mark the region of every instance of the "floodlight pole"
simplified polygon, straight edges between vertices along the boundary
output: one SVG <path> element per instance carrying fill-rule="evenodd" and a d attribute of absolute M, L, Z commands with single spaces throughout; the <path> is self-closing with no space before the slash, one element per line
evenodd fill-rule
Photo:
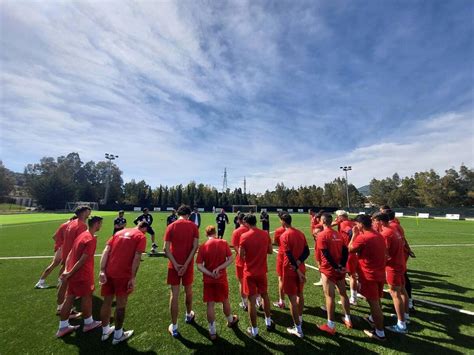
<path fill-rule="evenodd" d="M 352 170 L 352 167 L 350 166 L 342 166 L 339 168 L 345 172 L 346 194 L 347 200 L 347 207 L 349 210 L 350 206 L 350 203 L 348 187 L 348 171 Z"/>
<path fill-rule="evenodd" d="M 112 166 L 112 160 L 114 160 L 120 156 L 108 153 L 105 153 L 105 159 L 107 159 L 109 163 L 108 164 L 107 175 L 106 180 L 106 184 L 105 195 L 103 201 L 104 205 L 106 205 L 107 204 L 110 187 L 110 182 Z"/>

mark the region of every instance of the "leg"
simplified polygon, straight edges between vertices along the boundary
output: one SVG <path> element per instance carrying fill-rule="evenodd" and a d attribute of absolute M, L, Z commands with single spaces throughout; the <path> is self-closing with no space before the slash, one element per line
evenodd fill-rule
<path fill-rule="evenodd" d="M 68 282 L 67 280 L 63 280 L 60 285 L 57 292 L 57 304 L 59 308 L 64 302 L 65 300 L 66 291 L 67 291 Z"/>
<path fill-rule="evenodd" d="M 69 319 L 70 312 L 72 308 L 74 302 L 75 296 L 73 295 L 68 295 L 65 299 L 61 309 L 60 317 L 61 321 L 65 321 Z"/>
<path fill-rule="evenodd" d="M 409 297 L 407 292 L 404 286 L 402 286 L 401 289 L 401 295 L 404 307 L 404 313 L 407 314 L 409 313 Z"/>
<path fill-rule="evenodd" d="M 40 280 L 42 280 L 46 279 L 49 275 L 61 262 L 61 251 L 59 248 L 56 252 L 54 257 L 51 263 L 43 272 L 40 277 Z"/>
<path fill-rule="evenodd" d="M 102 324 L 104 327 L 110 324 L 110 320 L 111 314 L 112 304 L 114 296 L 113 295 L 111 296 L 105 296 L 103 302 L 100 313 Z"/>
<path fill-rule="evenodd" d="M 303 316 L 304 302 L 304 296 L 302 291 L 298 296 L 298 300 L 297 298 L 298 304 L 298 313 L 299 317 L 301 317 Z"/>
<path fill-rule="evenodd" d="M 82 314 L 83 320 L 92 316 L 92 293 L 88 295 L 81 297 L 81 306 Z"/>
<path fill-rule="evenodd" d="M 349 299 L 347 295 L 346 290 L 345 280 L 344 279 L 337 281 L 336 285 L 340 296 L 341 302 L 345 315 L 350 315 L 350 308 Z"/>
<path fill-rule="evenodd" d="M 282 278 L 280 275 L 278 278 L 279 294 L 279 302 L 284 302 L 285 296 L 285 294 L 283 290 L 283 285 Z"/>
<path fill-rule="evenodd" d="M 187 284 L 184 288 L 185 292 L 185 300 L 186 310 L 188 314 L 192 311 L 193 292 L 192 291 L 192 284 L 188 285 Z M 191 265 L 190 267 L 192 267 Z"/>
<path fill-rule="evenodd" d="M 399 286 L 389 285 L 390 289 L 390 294 L 392 298 L 397 316 L 398 321 L 403 322 L 404 322 L 404 313 L 405 313 L 404 309 L 404 305 L 401 294 L 401 287 Z"/>
<path fill-rule="evenodd" d="M 179 305 L 178 303 L 179 299 L 180 285 L 172 285 L 171 287 L 170 300 L 170 311 L 172 324 L 177 324 L 178 313 L 179 309 Z"/>
<path fill-rule="evenodd" d="M 264 312 L 266 317 L 269 318 L 271 317 L 271 306 L 269 298 L 268 293 L 262 293 L 261 296 L 263 300 Z"/>
<path fill-rule="evenodd" d="M 128 295 L 124 295 L 126 296 L 117 296 L 116 299 L 115 320 L 115 326 L 117 330 L 123 329 L 123 325 L 125 317 L 125 310 L 128 299 Z"/>
<path fill-rule="evenodd" d="M 209 324 L 213 324 L 215 320 L 215 302 L 207 302 L 207 319 Z"/>
<path fill-rule="evenodd" d="M 228 298 L 223 301 L 223 312 L 226 317 L 227 318 L 232 315 L 231 310 L 231 308 L 230 303 Z"/>
<path fill-rule="evenodd" d="M 334 303 L 335 291 L 335 286 L 333 282 L 327 278 L 327 276 L 323 274 L 321 274 L 321 278 L 325 297 L 327 314 L 327 318 L 329 322 L 334 322 L 335 302 Z"/>
<path fill-rule="evenodd" d="M 357 302 L 357 294 L 358 286 L 357 275 L 356 273 L 352 273 L 351 275 L 350 273 L 350 288 L 351 302 Z"/>
<path fill-rule="evenodd" d="M 156 244 L 155 243 L 155 234 L 151 234 L 150 236 L 151 236 L 152 245 Z"/>
<path fill-rule="evenodd" d="M 300 324 L 299 315 L 300 317 L 299 310 L 299 309 L 296 295 L 288 295 L 288 296 L 290 303 L 290 309 L 294 323 L 297 326 L 301 325 Z"/>
<path fill-rule="evenodd" d="M 248 310 L 249 316 L 251 323 L 252 327 L 255 328 L 257 327 L 257 318 L 256 301 L 257 295 L 253 295 L 248 297 Z"/>
<path fill-rule="evenodd" d="M 374 321 L 376 330 L 383 331 L 383 314 L 380 305 L 380 299 L 373 299 L 371 300 L 367 300 L 369 304 L 371 312 L 372 317 Z"/>

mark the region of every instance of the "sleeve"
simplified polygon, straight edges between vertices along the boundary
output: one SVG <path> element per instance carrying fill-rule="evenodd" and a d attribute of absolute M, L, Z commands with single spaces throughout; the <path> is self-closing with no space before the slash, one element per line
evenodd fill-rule
<path fill-rule="evenodd" d="M 235 248 L 239 247 L 238 246 L 237 241 L 237 235 L 236 231 L 237 230 L 233 231 L 231 238 L 231 245 Z"/>
<path fill-rule="evenodd" d="M 232 256 L 232 252 L 228 244 L 227 243 L 226 241 L 226 256 L 228 257 Z"/>
<path fill-rule="evenodd" d="M 142 216 L 138 216 L 133 222 L 136 226 L 137 225 L 141 217 Z"/>
<path fill-rule="evenodd" d="M 226 223 L 229 223 L 229 220 L 227 214 L 225 214 L 225 217 Z"/>
<path fill-rule="evenodd" d="M 153 216 L 150 214 L 149 213 L 150 219 L 150 226 L 153 222 Z"/>
<path fill-rule="evenodd" d="M 203 262 L 203 245 L 201 245 L 198 250 L 198 254 L 196 259 L 196 263 L 198 264 L 202 264 Z"/>
<path fill-rule="evenodd" d="M 194 224 L 194 237 L 195 239 L 199 239 L 199 231 L 198 227 Z"/>
<path fill-rule="evenodd" d="M 164 236 L 164 241 L 171 241 L 172 239 L 172 230 L 173 224 L 172 224 L 166 228 Z"/>
<path fill-rule="evenodd" d="M 83 254 L 85 254 L 93 257 L 95 252 L 95 245 L 94 240 L 89 240 L 85 245 L 83 250 Z"/>
<path fill-rule="evenodd" d="M 215 219 L 216 223 L 219 223 L 219 215 L 217 215 Z"/>
<path fill-rule="evenodd" d="M 286 256 L 293 267 L 297 268 L 297 263 L 293 255 L 288 242 L 288 238 L 286 236 L 282 238 L 281 239 L 281 244 L 283 248 L 283 250 Z"/>
<path fill-rule="evenodd" d="M 118 218 L 115 218 L 113 223 L 114 225 L 114 226 L 118 224 L 119 224 Z"/>
<path fill-rule="evenodd" d="M 127 222 L 127 221 L 124 217 L 123 219 L 123 224 L 126 224 Z"/>
<path fill-rule="evenodd" d="M 135 253 L 144 253 L 146 249 L 146 244 L 147 240 L 145 236 L 143 235 L 141 235 L 138 240 L 138 242 L 136 248 Z"/>
<path fill-rule="evenodd" d="M 363 249 L 363 248 L 365 244 L 365 238 L 361 235 L 359 235 L 352 243 L 352 248 L 357 249 Z"/>
<path fill-rule="evenodd" d="M 348 259 L 348 253 L 349 255 L 348 249 L 346 245 L 344 245 L 342 249 L 342 256 L 340 264 L 341 264 L 344 268 L 346 264 Z"/>
<path fill-rule="evenodd" d="M 327 242 L 324 234 L 322 235 L 320 234 L 317 239 L 317 249 L 322 250 L 327 249 Z"/>
<path fill-rule="evenodd" d="M 301 263 L 305 263 L 303 262 L 309 257 L 310 253 L 309 248 L 306 242 L 302 253 L 298 259 Z"/>
<path fill-rule="evenodd" d="M 113 244 L 115 239 L 117 238 L 112 237 L 110 238 L 109 239 L 106 244 L 107 245 L 111 247 L 112 247 Z"/>

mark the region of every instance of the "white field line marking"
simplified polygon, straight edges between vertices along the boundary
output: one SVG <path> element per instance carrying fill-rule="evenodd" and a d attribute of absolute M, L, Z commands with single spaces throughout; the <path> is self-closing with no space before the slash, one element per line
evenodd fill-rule
<path fill-rule="evenodd" d="M 31 259 L 50 259 L 54 257 L 54 255 L 50 255 L 52 256 L 33 256 L 15 257 L 0 257 L 0 260 L 12 260 Z M 96 254 L 93 256 L 97 257 L 101 257 L 103 255 L 101 254 Z"/>
<path fill-rule="evenodd" d="M 410 247 L 466 247 L 470 247 L 474 246 L 474 244 L 431 244 L 415 245 L 411 245 L 410 243 Z M 313 250 L 314 250 L 313 246 L 308 249 Z"/>
<path fill-rule="evenodd" d="M 418 302 L 427 304 L 438 307 L 443 308 L 461 313 L 469 315 L 474 316 L 474 312 L 472 311 L 462 309 L 458 309 L 450 306 L 437 303 L 430 301 L 419 299 L 418 298 L 413 301 Z M 312 269 L 319 271 L 319 268 L 315 266 L 308 264 L 305 263 L 305 266 Z M 384 292 L 389 293 L 389 289 L 384 289 Z M 278 250 L 273 248 L 274 252 L 278 252 Z M 363 298 L 360 294 L 358 297 Z M 310 248 L 313 249 L 315 248 Z"/>

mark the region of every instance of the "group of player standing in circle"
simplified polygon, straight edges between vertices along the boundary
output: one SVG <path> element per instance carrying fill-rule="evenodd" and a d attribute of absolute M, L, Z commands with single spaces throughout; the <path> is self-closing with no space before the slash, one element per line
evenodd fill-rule
<path fill-rule="evenodd" d="M 207 303 L 207 316 L 210 340 L 216 339 L 215 304 L 222 303 L 228 327 L 235 327 L 240 319 L 232 313 L 226 269 L 235 261 L 235 271 L 239 284 L 241 301 L 239 305 L 248 312 L 250 324 L 246 331 L 250 337 L 258 337 L 257 308 L 264 309 L 266 331 L 274 331 L 275 324 L 271 317 L 271 304 L 268 293 L 267 266 L 267 255 L 273 253 L 273 244 L 278 246 L 276 269 L 278 276 L 279 300 L 272 305 L 285 309 L 285 294 L 288 298 L 293 324 L 287 328 L 288 333 L 303 338 L 304 287 L 306 282 L 305 260 L 311 255 L 304 233 L 292 226 L 292 216 L 287 212 L 279 212 L 280 227 L 275 230 L 273 241 L 270 236 L 268 215 L 265 210 L 261 215 L 262 229 L 257 228 L 257 217 L 252 213 L 238 213 L 234 220 L 235 226 L 230 245 L 222 238 L 229 220 L 223 209 L 216 219 L 218 230 L 212 225 L 205 228 L 207 240 L 199 247 L 199 229 L 201 218 L 197 210 L 191 211 L 190 207 L 182 205 L 168 217 L 164 240 L 164 252 L 168 260 L 167 284 L 171 287 L 169 334 L 178 338 L 179 295 L 182 284 L 185 294 L 185 323 L 192 323 L 195 319 L 193 308 L 194 257 L 197 251 L 196 266 L 203 275 L 203 301 Z M 360 293 L 369 303 L 370 315 L 365 319 L 374 330 L 363 330 L 371 338 L 381 341 L 386 339 L 384 329 L 399 333 L 406 333 L 411 303 L 406 287 L 406 267 L 408 256 L 413 256 L 395 213 L 387 205 L 371 216 L 361 214 L 351 221 L 346 211 L 338 210 L 334 222 L 331 213 L 310 211 L 311 231 L 315 241 L 315 257 L 320 270 L 328 322 L 317 327 L 323 332 L 332 336 L 336 333 L 335 312 L 335 293 L 337 288 L 344 313 L 342 322 L 346 328 L 352 328 L 350 307 L 357 304 L 357 297 Z M 100 261 L 99 283 L 104 300 L 100 313 L 101 321 L 92 319 L 92 297 L 94 289 L 94 257 L 97 241 L 95 233 L 102 228 L 102 218 L 98 216 L 89 217 L 92 210 L 86 206 L 76 208 L 75 216 L 60 226 L 55 234 L 55 256 L 53 262 L 44 271 L 35 288 L 46 288 L 45 279 L 56 266 L 61 265 L 57 302 L 57 314 L 61 317 L 56 337 L 62 337 L 77 330 L 79 326 L 70 324 L 68 320 L 82 316 L 84 322 L 83 333 L 102 326 L 102 340 L 106 341 L 113 334 L 112 344 L 117 344 L 132 336 L 133 330 L 124 331 L 123 326 L 128 298 L 135 288 L 136 278 L 142 255 L 146 249 L 146 232 L 152 237 L 152 254 L 156 252 L 155 234 L 151 226 L 153 218 L 146 208 L 135 221 L 136 228 L 127 228 L 123 210 L 114 221 L 114 234 L 107 242 Z M 381 301 L 386 282 L 393 300 L 397 321 L 395 325 L 384 328 Z M 81 298 L 81 313 L 75 312 L 73 305 L 75 298 Z M 109 324 L 114 297 L 116 301 L 114 325 Z M 350 299 L 346 294 L 345 275 L 350 276 Z"/>

